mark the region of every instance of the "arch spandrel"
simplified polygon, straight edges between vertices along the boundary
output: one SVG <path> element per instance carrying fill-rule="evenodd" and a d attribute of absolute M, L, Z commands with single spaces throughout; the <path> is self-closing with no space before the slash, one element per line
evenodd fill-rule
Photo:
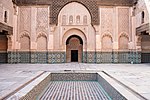
<path fill-rule="evenodd" d="M 83 0 L 78 0 L 74 1 L 82 5 L 89 11 L 91 18 L 91 24 L 95 25 L 99 25 L 99 12 L 98 8 L 97 1 L 85 0 L 87 1 Z M 50 17 L 50 24 L 58 24 L 59 21 L 58 18 L 60 12 L 63 8 L 64 7 L 70 3 L 75 2 L 72 0 L 53 0 L 51 10 L 51 16 L 53 17 Z M 57 8 L 58 9 L 53 9 L 53 8 Z"/>
<path fill-rule="evenodd" d="M 92 16 L 91 18 L 91 13 L 89 11 L 85 6 L 80 3 L 76 2 L 72 2 L 70 3 L 69 3 L 63 7 L 60 11 L 58 15 L 58 25 L 65 25 L 63 24 L 64 20 L 62 20 L 64 15 L 65 17 L 66 15 L 65 23 L 66 21 L 66 25 L 79 25 L 77 24 L 83 25 L 84 21 L 84 16 L 88 17 L 86 19 L 88 20 L 87 24 L 91 24 L 92 18 L 91 20 Z"/>

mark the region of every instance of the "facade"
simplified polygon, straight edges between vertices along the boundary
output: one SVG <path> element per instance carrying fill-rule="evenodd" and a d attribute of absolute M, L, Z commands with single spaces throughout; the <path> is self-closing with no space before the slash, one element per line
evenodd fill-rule
<path fill-rule="evenodd" d="M 149 18 L 150 18 L 147 7 L 150 7 L 150 1 L 142 0 L 37 0 L 39 1 L 33 0 L 1 0 L 0 3 L 0 60 L 1 63 L 9 62 L 8 63 L 67 63 L 71 62 L 88 63 L 133 63 L 150 62 L 150 49 Z"/>

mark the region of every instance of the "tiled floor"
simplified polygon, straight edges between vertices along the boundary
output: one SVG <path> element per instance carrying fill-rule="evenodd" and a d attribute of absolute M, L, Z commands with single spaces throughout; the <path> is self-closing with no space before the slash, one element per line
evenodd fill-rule
<path fill-rule="evenodd" d="M 102 88 L 98 82 L 92 81 L 94 82 L 90 81 L 55 81 L 51 82 L 47 90 L 41 98 L 40 100 L 110 100 L 108 96 Z"/>

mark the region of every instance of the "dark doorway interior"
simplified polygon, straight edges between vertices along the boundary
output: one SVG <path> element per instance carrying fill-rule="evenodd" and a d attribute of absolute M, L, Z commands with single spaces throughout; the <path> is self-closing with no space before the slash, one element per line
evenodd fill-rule
<path fill-rule="evenodd" d="M 78 50 L 71 50 L 71 62 L 78 62 Z"/>
<path fill-rule="evenodd" d="M 7 42 L 8 42 L 7 37 L 6 35 L 0 34 L 0 63 L 7 63 L 7 51 L 8 47 Z"/>
<path fill-rule="evenodd" d="M 141 62 L 144 63 L 150 63 L 150 37 L 149 33 L 143 32 L 142 35 L 142 42 L 141 46 L 142 50 L 141 57 Z"/>
<path fill-rule="evenodd" d="M 83 46 L 83 42 L 81 38 L 80 37 L 76 35 L 73 35 L 69 37 L 66 42 L 66 62 L 68 63 L 73 62 L 77 62 L 81 63 L 82 61 Z"/>
<path fill-rule="evenodd" d="M 150 63 L 150 53 L 142 53 L 141 56 L 141 62 L 144 63 Z"/>

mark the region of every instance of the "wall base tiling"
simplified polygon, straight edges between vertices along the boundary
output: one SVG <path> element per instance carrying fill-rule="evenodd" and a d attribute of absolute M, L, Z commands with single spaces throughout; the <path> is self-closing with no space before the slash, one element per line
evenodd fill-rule
<path fill-rule="evenodd" d="M 139 52 L 135 52 L 131 51 L 133 52 L 84 52 L 83 55 L 83 61 L 81 62 L 86 63 L 141 63 L 141 53 Z"/>
<path fill-rule="evenodd" d="M 95 63 L 96 61 L 96 52 L 87 52 L 86 58 L 87 56 L 86 60 L 87 58 L 87 63 Z"/>
<path fill-rule="evenodd" d="M 51 63 L 49 64 L 58 63 L 65 63 L 66 61 L 65 52 L 8 52 L 8 63 Z"/>
<path fill-rule="evenodd" d="M 83 52 L 82 62 L 85 63 L 136 63 L 134 64 L 138 63 L 141 63 L 141 52 L 135 52 L 131 51 L 133 52 Z M 66 53 L 64 52 L 8 52 L 8 63 L 47 63 L 51 64 L 58 63 L 66 63 Z M 0 59 L 4 58 L 3 57 L 2 55 Z"/>
<path fill-rule="evenodd" d="M 97 59 L 97 63 L 141 63 L 141 59 L 140 61 L 141 57 L 141 53 L 139 52 L 104 52 L 106 53 L 102 52 L 100 53 L 96 54 L 98 55 L 98 54 L 100 55 L 96 57 L 98 58 L 95 59 Z"/>
<path fill-rule="evenodd" d="M 141 52 L 129 52 L 129 56 L 128 60 L 129 58 L 129 63 L 135 63 L 136 64 L 141 63 Z"/>
<path fill-rule="evenodd" d="M 112 52 L 97 52 L 96 55 L 96 63 L 112 63 L 112 59 L 113 61 L 112 56 Z"/>
<path fill-rule="evenodd" d="M 87 63 L 87 52 L 83 52 L 82 59 L 82 63 Z"/>
<path fill-rule="evenodd" d="M 97 79 L 97 73 L 78 73 L 80 72 L 76 73 L 70 73 L 72 72 L 68 73 L 70 72 L 66 73 L 52 73 L 51 76 L 51 80 L 54 81 L 96 81 Z"/>

